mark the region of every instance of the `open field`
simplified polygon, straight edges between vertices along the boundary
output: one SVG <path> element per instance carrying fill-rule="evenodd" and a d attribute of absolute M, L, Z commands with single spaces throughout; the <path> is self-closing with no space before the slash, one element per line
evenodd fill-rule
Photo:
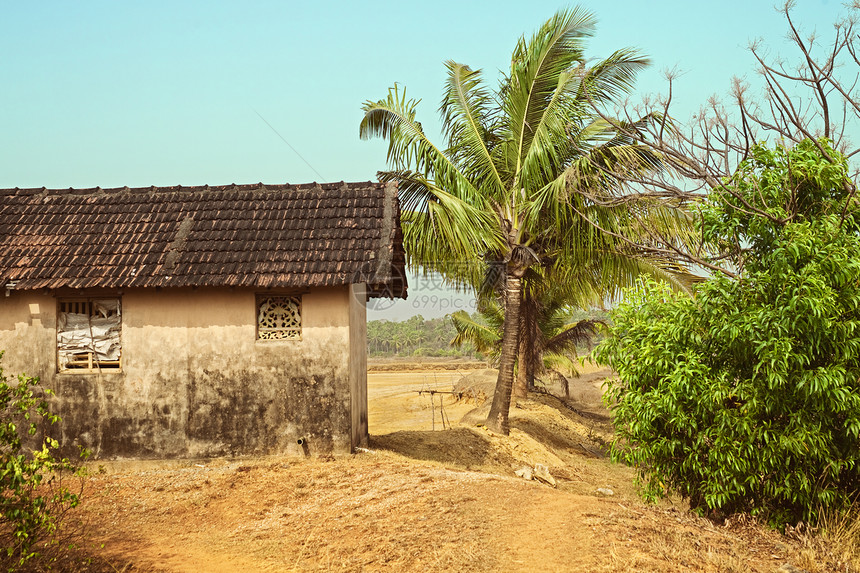
<path fill-rule="evenodd" d="M 89 479 L 86 500 L 79 515 L 90 522 L 91 537 L 84 546 L 93 558 L 85 570 L 141 572 L 326 571 L 460 571 L 471 572 L 532 571 L 615 572 L 640 571 L 776 571 L 788 562 L 813 573 L 821 571 L 799 543 L 741 519 L 718 525 L 689 514 L 680 503 L 646 506 L 636 498 L 630 469 L 609 463 L 602 451 L 610 432 L 607 413 L 599 403 L 602 372 L 588 372 L 572 386 L 570 404 L 545 394 L 535 394 L 512 409 L 512 431 L 509 437 L 495 435 L 473 423 L 458 423 L 461 418 L 480 420 L 480 396 L 451 393 L 430 395 L 426 391 L 461 392 L 464 387 L 457 372 L 372 372 L 369 377 L 371 441 L 367 450 L 346 458 L 308 460 L 276 457 L 155 464 L 104 464 L 104 472 Z M 556 481 L 556 487 L 516 477 L 515 469 L 544 464 Z M 469 372 L 469 387 L 492 384 L 493 371 Z"/>

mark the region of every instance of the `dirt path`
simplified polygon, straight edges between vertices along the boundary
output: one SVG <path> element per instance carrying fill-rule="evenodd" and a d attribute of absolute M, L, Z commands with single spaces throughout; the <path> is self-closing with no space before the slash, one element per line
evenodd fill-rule
<path fill-rule="evenodd" d="M 634 500 L 573 494 L 530 482 L 475 472 L 462 472 L 425 463 L 399 461 L 393 454 L 380 453 L 331 462 L 305 462 L 285 467 L 281 463 L 172 470 L 126 477 L 120 487 L 101 498 L 102 538 L 108 556 L 116 562 L 133 561 L 136 570 L 184 572 L 281 571 L 680 571 L 773 571 L 787 556 L 770 557 L 778 543 L 758 533 L 753 544 L 741 533 L 725 531 L 675 510 L 644 507 Z M 108 476 L 92 484 L 93 491 L 108 490 L 117 479 Z M 755 558 L 756 546 L 762 558 Z"/>
<path fill-rule="evenodd" d="M 431 387 L 426 377 L 378 372 L 370 376 L 370 420 L 373 434 L 369 451 L 336 460 L 269 458 L 233 461 L 188 462 L 178 467 L 130 468 L 108 463 L 108 473 L 91 478 L 82 514 L 92 523 L 94 550 L 93 569 L 104 571 L 228 572 L 241 571 L 283 572 L 306 571 L 616 572 L 639 571 L 771 571 L 797 556 L 795 550 L 777 535 L 754 526 L 716 527 L 673 506 L 645 506 L 635 497 L 630 469 L 611 464 L 600 454 L 600 444 L 607 429 L 586 410 L 596 381 L 585 379 L 576 391 L 583 393 L 580 414 L 548 396 L 535 396 L 513 408 L 511 437 L 500 437 L 476 426 L 457 426 L 455 421 L 476 404 L 455 403 L 449 394 L 444 406 L 455 428 L 432 431 L 429 398 L 414 391 Z M 544 464 L 558 481 L 556 488 L 514 477 L 514 468 Z M 450 388 L 454 379 L 433 376 L 433 388 Z M 611 488 L 613 494 L 602 498 L 597 488 Z"/>

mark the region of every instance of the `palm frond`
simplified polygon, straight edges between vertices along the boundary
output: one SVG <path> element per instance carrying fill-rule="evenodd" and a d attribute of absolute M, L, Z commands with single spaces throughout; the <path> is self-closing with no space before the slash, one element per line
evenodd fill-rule
<path fill-rule="evenodd" d="M 591 107 L 597 103 L 604 103 L 629 93 L 638 72 L 648 65 L 648 60 L 631 49 L 617 51 L 611 56 L 590 67 L 580 64 L 559 74 L 558 85 L 551 98 L 547 101 L 522 164 L 523 180 L 539 186 L 544 184 L 564 167 L 570 159 L 590 153 L 596 143 L 605 141 L 610 144 L 619 137 L 616 127 L 604 121 L 596 121 Z"/>
<path fill-rule="evenodd" d="M 548 352 L 542 356 L 542 364 L 544 373 L 554 373 L 558 376 L 564 376 L 561 371 L 563 371 L 574 377 L 579 377 L 578 364 L 570 355 L 565 353 L 559 354 Z"/>
<path fill-rule="evenodd" d="M 500 247 L 501 241 L 495 219 L 491 214 L 437 188 L 429 187 L 433 200 L 427 202 L 425 211 L 405 211 L 401 213 L 401 221 L 404 235 L 403 242 L 407 255 L 407 263 L 413 268 L 421 265 L 428 269 L 448 274 L 458 268 L 466 268 L 470 264 L 479 264 L 484 251 Z"/>
<path fill-rule="evenodd" d="M 637 74 L 650 65 L 650 60 L 632 48 L 622 48 L 603 60 L 589 67 L 585 72 L 579 86 L 580 92 L 577 98 L 589 100 L 594 105 L 615 100 L 621 96 L 627 95 L 633 88 Z"/>
<path fill-rule="evenodd" d="M 593 319 L 579 320 L 577 323 L 565 325 L 559 332 L 547 340 L 545 344 L 545 351 L 554 353 L 571 352 L 575 354 L 575 350 L 577 346 L 589 345 L 594 337 L 597 333 L 598 329 L 603 323 Z"/>
<path fill-rule="evenodd" d="M 401 91 L 396 85 L 389 89 L 387 98 L 376 102 L 367 100 L 362 108 L 365 114 L 361 122 L 359 132 L 362 139 L 380 137 L 389 140 L 389 147 L 387 159 L 395 172 L 410 172 L 419 174 L 428 182 L 433 182 L 437 187 L 446 189 L 466 201 L 482 201 L 481 193 L 472 182 L 459 168 L 454 161 L 432 143 L 424 132 L 420 123 L 415 119 L 417 106 L 420 100 L 407 98 L 405 89 Z"/>
<path fill-rule="evenodd" d="M 531 145 L 535 130 L 540 123 L 547 102 L 551 101 L 558 86 L 560 76 L 584 60 L 583 51 L 583 39 L 593 34 L 595 21 L 592 15 L 578 8 L 558 12 L 540 28 L 528 42 L 521 38 L 513 54 L 510 74 L 502 91 L 502 105 L 508 124 L 509 138 L 512 143 L 507 152 L 515 155 L 507 161 L 514 166 L 515 175 L 520 176 L 521 167 Z M 518 179 L 513 184 L 519 186 Z"/>
<path fill-rule="evenodd" d="M 499 354 L 500 350 L 501 340 L 500 331 L 497 324 L 496 327 L 475 321 L 467 312 L 460 310 L 450 315 L 451 321 L 457 332 L 456 336 L 451 340 L 451 345 L 459 347 L 467 343 L 471 343 L 477 351 L 491 356 Z"/>
<path fill-rule="evenodd" d="M 491 109 L 492 99 L 481 83 L 480 70 L 473 70 L 468 66 L 448 60 L 446 64 L 448 71 L 445 94 L 440 107 L 443 121 L 443 133 L 449 144 L 446 151 L 460 166 L 465 176 L 486 193 L 497 196 L 504 191 L 504 183 L 496 161 L 490 150 L 494 117 L 495 113 Z"/>

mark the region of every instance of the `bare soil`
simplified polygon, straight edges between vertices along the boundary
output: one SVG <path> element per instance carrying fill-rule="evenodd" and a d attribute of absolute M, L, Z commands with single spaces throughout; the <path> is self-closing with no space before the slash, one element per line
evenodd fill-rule
<path fill-rule="evenodd" d="M 600 402 L 602 377 L 608 372 L 592 369 L 572 385 L 568 402 L 546 393 L 535 393 L 512 408 L 510 437 L 495 435 L 479 425 L 483 399 L 479 390 L 494 382 L 494 371 L 473 370 L 463 382 L 463 372 L 447 370 L 416 372 L 388 371 L 369 374 L 370 447 L 352 456 L 329 459 L 266 458 L 155 463 L 107 463 L 87 483 L 85 501 L 78 515 L 90 522 L 90 538 L 82 545 L 92 558 L 87 570 L 140 572 L 445 571 L 482 572 L 773 571 L 797 559 L 799 548 L 786 538 L 741 518 L 719 526 L 689 513 L 681 503 L 646 506 L 635 495 L 632 470 L 607 461 L 604 446 L 611 436 L 608 414 Z M 514 470 L 544 464 L 556 481 L 556 487 L 516 477 Z"/>
<path fill-rule="evenodd" d="M 391 358 L 369 358 L 367 367 L 369 372 L 402 371 L 465 371 L 488 368 L 488 364 L 484 361 L 468 358 L 432 357 L 395 357 Z"/>

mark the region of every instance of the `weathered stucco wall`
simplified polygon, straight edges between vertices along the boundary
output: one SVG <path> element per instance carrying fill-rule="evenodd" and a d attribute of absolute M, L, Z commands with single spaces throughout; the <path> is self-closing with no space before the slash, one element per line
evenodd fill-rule
<path fill-rule="evenodd" d="M 43 380 L 49 380 L 44 375 L 51 366 L 56 367 L 56 298 L 31 292 L 15 292 L 9 297 L 0 296 L 0 350 L 5 351 L 1 364 L 7 375 L 22 373 L 41 376 Z"/>
<path fill-rule="evenodd" d="M 128 289 L 122 293 L 122 372 L 80 373 L 56 373 L 56 297 L 19 291 L 0 301 L 0 348 L 7 351 L 2 365 L 8 373 L 26 372 L 40 376 L 45 385 L 56 390 L 55 409 L 63 419 L 61 437 L 66 445 L 75 439 L 100 458 L 198 457 L 271 453 L 304 453 L 296 439 L 304 437 L 309 454 L 347 452 L 366 435 L 366 359 L 364 355 L 365 310 L 348 286 L 313 290 L 302 294 L 302 340 L 256 341 L 256 291 L 239 289 Z M 103 293 L 68 293 L 95 297 Z"/>

